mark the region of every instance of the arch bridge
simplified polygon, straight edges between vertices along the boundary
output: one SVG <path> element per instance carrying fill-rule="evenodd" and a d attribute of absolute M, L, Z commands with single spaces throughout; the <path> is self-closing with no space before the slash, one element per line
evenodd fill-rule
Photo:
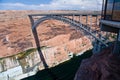
<path fill-rule="evenodd" d="M 35 40 L 38 51 L 40 55 L 41 60 L 42 60 L 45 67 L 47 67 L 47 65 L 46 64 L 40 48 L 40 43 L 39 41 L 37 32 L 36 27 L 42 22 L 46 20 L 52 19 L 61 21 L 65 23 L 69 24 L 75 28 L 77 30 L 83 31 L 86 36 L 87 34 L 87 36 L 92 42 L 94 47 L 93 49 L 93 53 L 96 53 L 100 51 L 103 47 L 107 47 L 108 46 L 107 43 L 109 40 L 106 39 L 108 38 L 103 37 L 100 30 L 92 29 L 93 22 L 92 21 L 94 17 L 96 20 L 94 25 L 99 26 L 99 20 L 98 22 L 100 14 L 98 13 L 43 13 L 41 14 L 32 14 L 28 15 L 31 22 L 31 26 L 33 35 Z M 81 21 L 85 20 L 84 23 Z M 84 19 L 81 18 L 84 17 Z M 90 19 L 90 21 L 87 20 Z M 97 28 L 99 28 L 98 26 Z"/>

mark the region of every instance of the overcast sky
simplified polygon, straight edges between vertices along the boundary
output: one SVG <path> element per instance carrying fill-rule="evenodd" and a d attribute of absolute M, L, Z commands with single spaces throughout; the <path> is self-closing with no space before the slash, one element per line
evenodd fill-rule
<path fill-rule="evenodd" d="M 0 0 L 0 10 L 101 10 L 102 4 L 102 0 Z"/>

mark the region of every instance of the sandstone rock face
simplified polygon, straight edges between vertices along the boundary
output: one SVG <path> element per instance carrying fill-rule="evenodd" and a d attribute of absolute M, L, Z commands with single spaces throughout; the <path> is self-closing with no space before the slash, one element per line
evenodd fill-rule
<path fill-rule="evenodd" d="M 69 53 L 70 54 L 76 54 L 87 50 L 92 47 L 91 42 L 87 37 L 83 35 L 83 32 L 78 30 L 76 32 L 75 28 L 72 28 L 73 26 L 57 20 L 46 20 L 37 26 L 37 31 L 41 46 L 46 48 L 42 49 L 42 53 L 48 66 L 51 67 L 58 65 L 58 64 L 67 60 L 70 59 Z M 1 16 L 0 23 L 0 58 L 2 58 L 3 58 L 2 62 L 0 63 L 1 71 L 3 71 L 6 69 L 9 69 L 16 66 L 14 63 L 14 60 L 15 62 L 17 58 L 15 56 L 19 53 L 31 48 L 36 48 L 35 42 L 32 34 L 31 27 L 29 19 L 27 15 L 30 14 L 38 14 L 43 12 L 41 11 L 0 11 L 0 18 Z M 43 67 L 41 60 L 37 51 L 31 53 L 25 57 L 19 60 L 20 64 L 22 67 L 22 68 L 26 69 L 27 66 L 31 67 L 35 65 L 40 65 L 40 69 L 44 68 Z M 9 59 L 10 56 L 13 56 L 10 58 L 14 58 L 7 62 L 7 59 Z M 85 23 L 84 16 L 83 19 L 83 23 Z M 55 11 L 59 13 L 61 11 Z M 78 20 L 78 17 L 74 18 Z M 5 69 L 2 69 L 3 66 Z M 12 62 L 11 63 L 11 64 L 8 63 Z M 7 66 L 7 67 L 5 66 L 6 64 Z M 5 58 L 2 57 L 7 57 Z"/>
<path fill-rule="evenodd" d="M 80 67 L 77 72 L 74 80 L 120 80 L 120 58 L 118 56 L 111 54 L 112 48 L 108 48 L 104 50 L 99 54 L 96 54 L 94 55 L 90 58 L 83 61 L 82 62 Z"/>
<path fill-rule="evenodd" d="M 0 51 L 0 58 L 3 57 L 10 56 L 14 54 L 16 54 L 25 50 L 32 47 L 36 47 L 34 39 L 32 35 L 31 27 L 29 19 L 27 15 L 30 14 L 38 14 L 43 12 L 41 11 L 16 11 L 12 10 L 14 11 L 0 11 L 0 18 L 1 16 L 0 23 L 0 49 L 3 49 L 1 50 Z M 82 44 L 90 43 L 90 44 L 86 45 L 86 47 L 91 47 L 91 43 L 89 39 L 84 37 L 83 36 L 82 32 L 76 30 L 71 28 L 71 26 L 60 21 L 54 20 L 47 20 L 43 22 L 37 27 L 37 30 L 39 38 L 42 47 L 43 46 L 54 47 L 59 46 L 63 46 L 63 44 L 66 44 L 67 48 L 68 49 L 74 53 L 80 52 L 81 50 L 85 49 L 85 48 L 85 44 L 84 47 L 78 47 L 80 46 L 84 45 Z M 58 13 L 62 11 L 57 11 L 56 12 L 56 13 L 59 12 Z M 85 23 L 84 16 L 83 18 L 83 19 Z M 76 49 L 75 51 L 75 47 L 77 47 Z M 55 12 L 55 11 L 53 11 L 51 12 Z M 81 41 L 76 41 L 79 40 Z M 84 39 L 84 43 L 83 41 Z M 65 45 L 64 46 L 65 48 Z"/>

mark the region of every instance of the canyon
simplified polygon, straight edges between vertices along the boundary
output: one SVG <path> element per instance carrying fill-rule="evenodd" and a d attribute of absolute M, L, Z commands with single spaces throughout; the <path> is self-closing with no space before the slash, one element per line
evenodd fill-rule
<path fill-rule="evenodd" d="M 3 72 L 12 68 L 21 66 L 20 71 L 21 69 L 24 74 L 34 69 L 36 64 L 36 66 L 39 66 L 39 70 L 44 69 L 44 67 L 42 64 L 41 60 L 37 51 L 36 52 L 36 47 L 34 39 L 32 33 L 31 29 L 31 25 L 30 21 L 28 17 L 28 14 L 36 14 L 44 12 L 45 11 L 13 11 L 15 10 L 9 11 L 10 10 L 6 11 L 0 11 L 0 18 L 1 16 L 0 23 L 0 66 L 0 72 Z M 92 48 L 92 45 L 90 39 L 86 36 L 85 36 L 83 32 L 79 30 L 77 30 L 70 25 L 60 21 L 51 19 L 52 20 L 47 20 L 41 23 L 37 28 L 38 36 L 40 41 L 42 52 L 48 66 L 51 67 L 55 66 L 65 61 L 70 59 L 74 55 L 81 55 L 83 52 Z M 95 26 L 96 18 L 94 18 L 92 24 L 93 25 L 92 28 L 98 30 L 99 30 L 98 26 L 96 24 Z M 85 18 L 83 15 L 81 22 L 84 24 L 86 23 Z M 63 11 L 51 11 L 58 13 Z M 88 25 L 90 25 L 90 18 L 88 21 Z M 22 73 L 18 73 L 18 74 L 22 74 Z M 33 51 L 30 50 L 34 49 L 33 50 Z"/>
<path fill-rule="evenodd" d="M 34 43 L 34 39 L 32 35 L 31 29 L 31 25 L 29 19 L 27 15 L 30 14 L 36 14 L 43 11 L 0 11 L 0 18 L 1 16 L 0 23 L 0 53 L 0 57 L 4 57 L 14 55 L 12 54 L 16 54 L 25 50 L 32 47 L 36 47 Z M 72 48 L 70 48 L 74 46 L 70 43 L 67 42 L 69 42 L 73 40 L 75 41 L 76 40 L 82 38 L 85 42 L 90 43 L 88 39 L 83 36 L 83 34 L 79 31 L 74 30 L 76 29 L 71 29 L 69 24 L 66 24 L 62 22 L 55 20 L 47 20 L 45 21 L 39 25 L 37 29 L 39 37 L 41 44 L 41 46 L 47 46 L 51 47 L 63 45 L 65 43 L 70 46 L 66 46 L 74 53 L 80 52 L 80 48 L 75 48 L 79 50 L 76 50 L 74 49 L 76 45 Z M 84 45 L 84 42 L 80 42 L 83 43 Z M 77 44 L 76 42 L 75 44 Z"/>

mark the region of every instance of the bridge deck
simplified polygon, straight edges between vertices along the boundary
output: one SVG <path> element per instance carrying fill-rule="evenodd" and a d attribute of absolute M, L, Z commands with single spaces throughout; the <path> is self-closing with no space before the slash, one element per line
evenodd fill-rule
<path fill-rule="evenodd" d="M 50 12 L 47 13 L 46 11 L 45 13 L 33 14 L 29 14 L 29 16 L 51 16 L 49 15 L 56 16 L 62 16 L 60 15 L 67 16 L 74 16 L 72 15 L 77 16 L 81 15 L 85 16 L 90 15 L 95 16 L 100 15 L 102 14 L 98 13 L 93 12 L 89 13 L 85 12 L 87 13 L 79 12 L 62 12 L 64 13 L 60 12 L 62 13 L 52 12 L 48 13 Z"/>
<path fill-rule="evenodd" d="M 96 17 L 96 24 L 98 19 L 97 19 L 100 14 L 98 13 L 86 13 L 82 14 L 84 13 L 74 12 L 75 13 L 69 12 L 71 13 L 66 12 L 64 13 L 46 13 L 34 14 L 28 15 L 30 19 L 31 23 L 32 30 L 34 35 L 34 37 L 36 41 L 36 45 L 40 46 L 37 44 L 39 42 L 38 37 L 38 35 L 36 38 L 37 33 L 36 28 L 40 23 L 46 20 L 51 19 L 59 20 L 69 24 L 73 26 L 78 30 L 77 28 L 79 28 L 79 30 L 83 30 L 84 33 L 88 35 L 90 35 L 93 37 L 91 38 L 90 38 L 92 42 L 96 41 L 97 46 L 95 47 L 100 49 L 94 49 L 97 51 L 95 52 L 100 51 L 102 45 L 102 47 L 106 46 L 105 47 L 109 46 L 105 43 L 108 42 L 107 38 L 103 37 L 102 34 L 99 33 L 99 32 L 92 30 L 89 26 L 88 28 L 87 21 L 88 23 L 88 18 L 90 15 L 91 17 L 90 17 L 91 21 L 90 21 L 92 25 L 92 20 L 91 18 L 94 17 Z M 81 20 L 80 20 L 82 16 L 86 16 L 86 22 L 85 26 L 82 22 L 81 24 Z M 78 19 L 79 17 L 79 21 L 78 21 L 74 19 L 76 17 L 74 16 L 79 16 Z M 36 21 L 34 16 L 40 16 Z M 69 16 L 72 16 L 70 19 Z"/>

